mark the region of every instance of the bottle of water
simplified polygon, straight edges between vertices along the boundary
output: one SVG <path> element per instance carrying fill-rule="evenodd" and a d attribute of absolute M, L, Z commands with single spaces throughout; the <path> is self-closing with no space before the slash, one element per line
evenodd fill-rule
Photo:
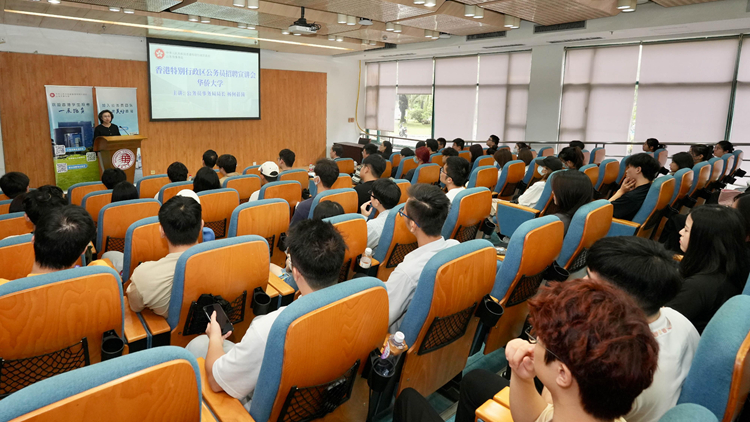
<path fill-rule="evenodd" d="M 364 252 L 364 253 L 360 259 L 360 267 L 363 269 L 368 269 L 371 267 L 372 259 L 372 249 L 370 248 L 366 248 Z"/>
<path fill-rule="evenodd" d="M 379 376 L 388 377 L 392 376 L 395 371 L 398 356 L 405 351 L 407 347 L 405 341 L 405 335 L 400 331 L 390 336 L 379 359 L 373 364 L 373 369 Z"/>

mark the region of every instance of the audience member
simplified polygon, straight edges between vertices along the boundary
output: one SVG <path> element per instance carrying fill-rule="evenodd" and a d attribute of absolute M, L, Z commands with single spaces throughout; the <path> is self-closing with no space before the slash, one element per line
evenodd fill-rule
<path fill-rule="evenodd" d="M 203 166 L 213 169 L 216 164 L 218 158 L 218 154 L 213 150 L 208 150 L 203 154 L 202 158 L 202 162 Z"/>
<path fill-rule="evenodd" d="M 516 154 L 517 154 L 523 149 L 528 149 L 530 150 L 531 148 L 529 144 L 523 142 L 519 142 L 515 144 L 515 148 L 513 152 Z"/>
<path fill-rule="evenodd" d="M 513 160 L 512 154 L 508 148 L 504 148 L 498 150 L 494 152 L 493 156 L 495 161 L 495 165 L 498 169 L 498 181 L 500 180 L 504 166 L 509 162 Z"/>
<path fill-rule="evenodd" d="M 611 283 L 628 293 L 644 312 L 650 329 L 659 345 L 658 364 L 652 384 L 637 397 L 631 410 L 624 418 L 629 422 L 657 422 L 667 410 L 675 406 L 679 397 L 683 382 L 689 371 L 700 337 L 692 323 L 680 313 L 664 305 L 675 297 L 680 290 L 682 282 L 677 263 L 669 252 L 657 242 L 642 238 L 632 236 L 628 237 L 605 237 L 594 243 L 588 251 L 587 260 L 587 278 Z"/>
<path fill-rule="evenodd" d="M 386 284 L 389 298 L 389 331 L 394 334 L 399 328 L 413 296 L 423 269 L 429 260 L 438 252 L 458 244 L 456 239 L 446 240 L 440 235 L 450 208 L 450 203 L 447 197 L 437 186 L 424 184 L 416 184 L 409 188 L 409 198 L 404 207 L 399 213 L 405 219 L 408 230 L 413 233 L 417 240 L 418 248 L 405 256 L 403 260 L 390 275 Z"/>
<path fill-rule="evenodd" d="M 533 155 L 530 149 L 526 148 L 524 148 L 519 150 L 517 156 L 519 160 L 523 161 L 525 165 L 525 168 L 524 175 L 528 169 L 528 168 L 532 163 L 534 159 Z"/>
<path fill-rule="evenodd" d="M 269 183 L 274 182 L 278 180 L 279 173 L 279 168 L 277 164 L 271 161 L 267 161 L 262 164 L 259 168 L 260 175 L 261 187 Z M 256 201 L 259 199 L 260 191 L 259 190 L 252 193 L 248 201 Z"/>
<path fill-rule="evenodd" d="M 139 194 L 137 188 L 131 183 L 127 181 L 124 181 L 117 184 L 114 188 L 112 192 L 111 199 L 111 203 L 114 203 L 128 200 L 139 199 Z"/>
<path fill-rule="evenodd" d="M 111 168 L 103 171 L 101 178 L 102 182 L 108 190 L 112 189 L 119 183 L 127 180 L 127 177 L 123 170 L 116 168 Z"/>
<path fill-rule="evenodd" d="M 446 148 L 447 142 L 445 138 L 439 137 L 441 138 L 437 138 L 438 145 L 439 149 L 439 151 L 445 148 Z"/>
<path fill-rule="evenodd" d="M 171 183 L 184 181 L 188 181 L 188 169 L 183 163 L 179 162 L 174 162 L 170 164 L 167 170 L 167 175 Z"/>
<path fill-rule="evenodd" d="M 430 154 L 434 154 L 438 152 L 439 149 L 437 141 L 435 139 L 429 138 L 431 139 L 427 139 L 425 143 L 427 147 L 430 151 Z"/>
<path fill-rule="evenodd" d="M 416 149 L 415 156 L 417 162 L 417 166 L 430 162 L 430 151 L 426 146 L 422 146 Z M 402 178 L 411 181 L 417 168 L 413 168 L 406 173 Z"/>
<path fill-rule="evenodd" d="M 217 165 L 220 171 L 221 176 L 219 182 L 222 183 L 226 178 L 241 175 L 241 173 L 236 172 L 237 162 L 236 158 L 230 154 L 224 154 L 219 157 L 217 161 Z"/>
<path fill-rule="evenodd" d="M 471 154 L 471 164 L 473 165 L 474 162 L 479 158 L 484 155 L 484 151 L 481 146 L 482 145 L 476 144 L 472 144 L 469 149 L 469 150 Z"/>
<path fill-rule="evenodd" d="M 441 150 L 441 154 L 444 158 L 444 160 L 448 157 L 457 157 L 459 156 L 458 151 L 452 148 L 445 148 Z"/>
<path fill-rule="evenodd" d="M 9 172 L 0 177 L 0 191 L 10 199 L 13 199 L 20 194 L 28 191 L 30 180 L 24 173 L 18 172 Z"/>
<path fill-rule="evenodd" d="M 678 295 L 666 305 L 686 316 L 701 333 L 709 321 L 723 303 L 733 296 L 741 293 L 746 282 L 750 271 L 750 259 L 745 243 L 747 230 L 744 219 L 736 209 L 718 205 L 703 205 L 693 209 L 688 216 L 685 226 L 680 233 L 680 246 L 685 255 L 680 262 L 680 271 L 684 279 L 682 288 Z"/>
<path fill-rule="evenodd" d="M 380 152 L 384 159 L 389 160 L 391 156 L 393 153 L 393 147 L 391 142 L 389 141 L 382 141 L 382 142 L 379 148 L 379 152 Z"/>
<path fill-rule="evenodd" d="M 242 401 L 246 409 L 250 409 L 270 332 L 275 320 L 284 312 L 285 306 L 268 314 L 255 317 L 240 342 L 235 344 L 225 339 L 232 333 L 222 336 L 221 328 L 214 313 L 206 330 L 206 335 L 197 337 L 185 347 L 197 357 L 205 357 L 205 369 L 209 386 L 215 392 L 224 391 L 231 396 Z M 290 228 L 286 243 L 291 261 L 291 267 L 294 279 L 302 296 L 324 289 L 337 283 L 339 271 L 343 263 L 346 246 L 342 237 L 330 223 L 314 220 L 306 220 Z M 323 330 L 331 327 L 318 327 Z"/>
<path fill-rule="evenodd" d="M 418 141 L 415 146 L 415 149 L 417 149 L 421 147 L 426 147 L 426 142 L 424 141 Z"/>
<path fill-rule="evenodd" d="M 490 136 L 486 142 L 486 144 L 488 148 L 486 152 L 487 155 L 494 155 L 497 150 L 498 150 L 499 142 L 499 137 L 493 134 L 494 135 L 490 135 Z"/>
<path fill-rule="evenodd" d="M 629 156 L 624 163 L 626 167 L 622 184 L 620 188 L 610 199 L 610 201 L 614 207 L 614 218 L 623 219 L 629 221 L 633 219 L 640 209 L 648 194 L 651 184 L 660 168 L 658 161 L 650 155 L 645 153 L 640 153 Z"/>
<path fill-rule="evenodd" d="M 694 161 L 692 156 L 687 152 L 681 152 L 674 154 L 671 161 L 670 166 L 671 175 L 674 175 L 678 171 L 684 168 L 692 169 L 694 165 Z"/>
<path fill-rule="evenodd" d="M 721 157 L 734 151 L 734 148 L 731 142 L 724 140 L 715 144 L 713 151 L 714 156 Z"/>
<path fill-rule="evenodd" d="M 642 151 L 645 152 L 650 152 L 652 153 L 659 149 L 666 149 L 666 147 L 657 140 L 659 139 L 653 138 L 649 138 L 643 143 L 642 147 Z"/>
<path fill-rule="evenodd" d="M 706 145 L 699 144 L 697 145 L 692 145 L 689 150 L 690 155 L 693 156 L 694 164 L 698 164 L 700 162 L 704 161 L 708 161 L 712 156 L 712 151 L 711 147 Z"/>
<path fill-rule="evenodd" d="M 208 167 L 202 167 L 196 174 L 193 180 L 193 191 L 197 193 L 208 190 L 217 189 L 221 189 L 221 183 L 218 175 L 215 171 Z"/>
<path fill-rule="evenodd" d="M 445 185 L 447 198 L 452 203 L 453 200 L 458 193 L 465 189 L 465 185 L 470 177 L 471 167 L 468 161 L 461 157 L 448 157 L 445 161 L 440 173 L 440 181 Z"/>
<path fill-rule="evenodd" d="M 26 218 L 35 226 L 39 225 L 43 221 L 43 216 L 54 210 L 67 205 L 67 202 L 64 197 L 62 189 L 56 186 L 50 185 L 46 185 L 26 193 L 23 203 L 23 210 L 26 214 Z"/>
<path fill-rule="evenodd" d="M 335 159 L 344 158 L 343 156 L 344 152 L 343 146 L 336 144 L 335 144 L 331 147 L 330 154 L 330 159 L 335 160 Z"/>
<path fill-rule="evenodd" d="M 332 217 L 345 214 L 345 210 L 343 208 L 338 202 L 332 201 L 323 201 L 318 203 L 313 212 L 312 220 L 321 220 Z"/>
<path fill-rule="evenodd" d="M 454 149 L 459 152 L 463 150 L 464 148 L 465 143 L 463 139 L 459 138 L 457 138 L 453 140 L 453 149 Z"/>
<path fill-rule="evenodd" d="M 158 216 L 161 236 L 167 239 L 169 254 L 157 261 L 150 261 L 142 263 L 136 267 L 131 276 L 131 282 L 127 289 L 127 294 L 130 306 L 133 311 L 139 312 L 146 308 L 150 309 L 156 314 L 167 318 L 175 269 L 178 258 L 189 248 L 198 244 L 199 236 L 203 227 L 202 210 L 198 197 L 194 193 L 190 197 L 178 195 L 173 197 L 161 206 Z M 211 168 L 205 167 L 200 170 L 206 170 L 216 174 Z"/>
<path fill-rule="evenodd" d="M 365 202 L 369 201 L 373 183 L 380 178 L 386 167 L 386 161 L 381 155 L 376 153 L 370 155 L 363 160 L 359 176 L 361 183 L 355 186 L 354 188 L 358 196 L 358 208 L 362 206 Z M 367 144 L 371 146 L 375 144 Z"/>
<path fill-rule="evenodd" d="M 338 178 L 339 172 L 338 166 L 333 160 L 325 159 L 321 159 L 316 162 L 314 171 L 315 175 L 313 181 L 317 189 L 316 194 L 320 194 L 330 189 Z M 315 197 L 311 197 L 298 203 L 294 214 L 290 222 L 290 226 L 307 219 Z"/>
<path fill-rule="evenodd" d="M 407 147 L 405 147 L 400 151 L 400 155 L 402 160 L 415 155 L 414 151 Z M 398 166 L 392 166 L 391 177 L 396 177 L 396 174 L 398 170 Z"/>
<path fill-rule="evenodd" d="M 535 207 L 540 198 L 546 183 L 550 175 L 554 172 L 562 169 L 563 165 L 559 158 L 548 156 L 543 159 L 537 168 L 537 172 L 541 175 L 541 179 L 527 188 L 522 195 L 518 198 L 518 204 L 529 207 Z"/>
<path fill-rule="evenodd" d="M 562 161 L 566 168 L 571 169 L 579 170 L 584 164 L 584 156 L 581 149 L 576 147 L 564 147 L 561 151 L 557 157 Z"/>
<path fill-rule="evenodd" d="M 361 214 L 368 218 L 367 225 L 367 246 L 374 251 L 378 245 L 389 211 L 394 207 L 398 205 L 401 195 L 401 191 L 397 184 L 389 179 L 377 179 L 372 185 L 371 192 L 369 196 L 369 200 L 360 206 L 360 210 Z M 370 218 L 375 210 L 379 213 L 376 218 Z"/>
<path fill-rule="evenodd" d="M 569 146 L 570 147 L 578 147 L 582 152 L 585 148 L 585 144 L 582 141 L 578 140 L 577 140 L 570 141 Z"/>
<path fill-rule="evenodd" d="M 745 221 L 747 230 L 746 243 L 750 242 L 750 191 L 746 191 L 734 197 L 732 207 L 738 210 L 743 217 Z"/>
<path fill-rule="evenodd" d="M 551 186 L 554 204 L 556 205 L 557 211 L 554 215 L 560 219 L 564 225 L 564 234 L 567 234 L 570 223 L 575 213 L 580 207 L 589 203 L 593 200 L 593 187 L 588 176 L 582 172 L 578 171 L 563 171 L 556 175 L 551 182 Z"/>
<path fill-rule="evenodd" d="M 279 172 L 287 171 L 292 169 L 296 159 L 295 153 L 289 149 L 282 149 L 279 153 L 278 164 Z"/>
<path fill-rule="evenodd" d="M 362 162 L 368 157 L 374 154 L 378 154 L 379 150 L 378 146 L 377 145 L 373 143 L 368 143 L 370 144 L 365 145 L 362 151 Z"/>
<path fill-rule="evenodd" d="M 14 198 L 12 200 L 9 206 L 8 214 L 9 213 L 24 212 L 24 208 L 23 201 L 24 201 L 27 194 L 27 192 L 25 192 L 18 195 Z"/>

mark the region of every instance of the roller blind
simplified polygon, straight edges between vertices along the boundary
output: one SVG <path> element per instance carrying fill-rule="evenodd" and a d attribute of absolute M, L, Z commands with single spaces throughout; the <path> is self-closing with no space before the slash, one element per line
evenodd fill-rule
<path fill-rule="evenodd" d="M 433 59 L 422 59 L 418 60 L 398 61 L 398 94 L 432 94 L 433 74 Z"/>
<path fill-rule="evenodd" d="M 474 139 L 486 139 L 493 133 L 500 138 L 502 143 L 510 144 L 525 141 L 528 95 L 531 66 L 531 52 L 518 52 L 520 53 L 479 55 L 477 122 L 476 133 Z"/>
<path fill-rule="evenodd" d="M 397 78 L 397 62 L 385 62 L 381 63 L 367 63 L 366 89 L 365 128 L 369 129 L 387 131 L 393 131 L 395 120 L 396 84 Z"/>
<path fill-rule="evenodd" d="M 750 41 L 743 39 L 738 72 L 732 123 L 732 127 L 730 141 L 734 143 L 741 142 L 746 142 L 750 137 L 750 121 L 747 117 L 750 113 Z M 738 148 L 747 150 L 749 148 Z"/>
<path fill-rule="evenodd" d="M 478 56 L 438 59 L 435 60 L 434 129 L 434 136 L 449 139 L 458 138 L 473 139 L 475 115 L 477 100 Z"/>

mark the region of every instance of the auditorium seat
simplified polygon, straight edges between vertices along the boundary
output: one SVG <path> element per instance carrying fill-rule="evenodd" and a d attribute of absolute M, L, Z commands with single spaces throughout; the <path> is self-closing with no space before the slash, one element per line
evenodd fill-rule
<path fill-rule="evenodd" d="M 538 156 L 537 151 L 535 149 L 531 149 L 532 159 L 536 159 Z"/>
<path fill-rule="evenodd" d="M 257 235 L 265 238 L 269 246 L 271 263 L 275 264 L 283 268 L 286 264 L 286 251 L 281 249 L 280 240 L 289 228 L 290 216 L 290 210 L 287 202 L 283 199 L 275 198 L 255 201 L 240 205 L 232 211 L 228 237 L 234 237 L 248 235 Z"/>
<path fill-rule="evenodd" d="M 200 391 L 200 373 L 196 359 L 186 350 L 175 347 L 164 347 L 122 357 L 72 371 L 37 383 L 5 399 L 0 409 L 0 420 L 47 421 L 101 421 L 120 422 L 141 421 L 146 422 L 169 421 L 209 421 L 214 419 L 202 403 Z"/>
<path fill-rule="evenodd" d="M 618 186 L 620 186 L 624 177 L 625 171 L 627 167 L 625 163 L 630 156 L 629 154 L 621 159 L 619 168 L 618 172 L 618 176 L 616 182 Z"/>
<path fill-rule="evenodd" d="M 6 195 L 1 192 L 3 191 L 0 191 L 0 201 L 11 199 L 12 198 L 10 198 Z"/>
<path fill-rule="evenodd" d="M 416 161 L 415 157 L 404 157 L 400 162 L 397 168 L 397 170 L 394 178 L 399 179 L 404 178 L 409 171 L 410 170 L 414 169 L 418 166 L 418 162 Z"/>
<path fill-rule="evenodd" d="M 344 173 L 350 175 L 355 172 L 355 167 L 354 160 L 350 158 L 338 158 L 334 160 L 339 168 L 339 173 Z"/>
<path fill-rule="evenodd" d="M 721 157 L 721 158 L 724 163 L 723 169 L 722 170 L 722 174 L 719 180 L 720 181 L 724 180 L 727 176 L 730 176 L 734 167 L 735 158 L 734 154 L 728 153 Z"/>
<path fill-rule="evenodd" d="M 255 175 L 260 177 L 260 166 L 258 165 L 255 165 L 247 167 L 243 170 L 243 175 Z"/>
<path fill-rule="evenodd" d="M 559 265 L 572 273 L 576 272 L 586 267 L 586 261 L 588 250 L 594 242 L 606 236 L 612 223 L 613 207 L 609 201 L 603 199 L 594 201 L 580 207 L 576 212 L 570 222 L 568 231 L 565 235 L 561 251 L 556 260 Z"/>
<path fill-rule="evenodd" d="M 223 189 L 214 189 L 198 193 L 202 209 L 202 218 L 204 222 L 204 226 L 213 230 L 217 240 L 227 236 L 227 229 L 234 209 L 238 207 L 240 203 L 238 191 L 231 189 L 221 188 Z"/>
<path fill-rule="evenodd" d="M 13 200 L 10 199 L 6 200 L 0 201 L 0 215 L 9 213 L 10 206 Z"/>
<path fill-rule="evenodd" d="M 323 221 L 329 222 L 337 229 L 344 239 L 347 246 L 342 267 L 339 276 L 339 283 L 350 279 L 350 274 L 356 265 L 360 256 L 364 253 L 367 246 L 367 229 L 366 218 L 360 214 L 353 213 L 349 213 L 324 219 Z"/>
<path fill-rule="evenodd" d="M 747 399 L 750 388 L 750 361 L 748 354 L 750 347 L 750 296 L 738 295 L 726 301 L 711 319 L 702 334 L 689 371 L 682 388 L 678 403 L 693 403 L 706 407 L 721 421 L 728 422 L 737 420 Z"/>
<path fill-rule="evenodd" d="M 493 156 L 480 156 L 480 157 L 476 159 L 472 165 L 472 171 L 479 167 L 484 166 L 493 166 L 495 162 Z"/>
<path fill-rule="evenodd" d="M 552 147 L 544 147 L 540 149 L 539 152 L 538 156 L 541 157 L 554 156 L 554 148 Z"/>
<path fill-rule="evenodd" d="M 524 177 L 525 163 L 520 160 L 514 160 L 506 163 L 503 168 L 495 187 L 494 190 L 498 199 L 509 200 L 514 196 L 519 184 L 523 181 Z"/>
<path fill-rule="evenodd" d="M 31 241 L 33 234 L 24 234 L 13 237 L 0 240 L 0 262 L 3 262 L 0 266 L 0 279 L 13 280 L 25 277 L 30 273 L 35 259 L 35 255 Z"/>
<path fill-rule="evenodd" d="M 392 163 L 389 161 L 387 160 L 385 161 L 386 165 L 385 169 L 379 178 L 384 179 L 390 178 L 392 170 Z"/>
<path fill-rule="evenodd" d="M 160 175 L 152 175 L 144 177 L 135 184 L 139 194 L 139 198 L 143 199 L 156 198 L 161 188 L 170 182 L 169 177 L 165 174 Z"/>
<path fill-rule="evenodd" d="M 563 224 L 556 216 L 544 216 L 521 224 L 512 236 L 503 259 L 499 261 L 494 285 L 491 294 L 504 308 L 504 313 L 496 325 L 489 329 L 485 342 L 484 354 L 488 354 L 505 346 L 508 341 L 521 335 L 524 323 L 528 314 L 527 300 L 535 295 L 543 280 L 544 272 L 560 254 L 563 243 Z"/>
<path fill-rule="evenodd" d="M 591 155 L 590 160 L 588 163 L 584 162 L 586 164 L 595 164 L 599 165 L 604 160 L 606 155 L 606 151 L 605 148 L 598 147 L 593 149 Z"/>
<path fill-rule="evenodd" d="M 650 238 L 662 216 L 661 212 L 668 206 L 675 189 L 675 181 L 674 177 L 668 175 L 655 179 L 652 183 L 648 193 L 641 207 L 633 219 L 629 221 L 615 218 L 607 235 L 608 237 L 617 236 L 630 236 L 634 235 L 645 238 Z"/>
<path fill-rule="evenodd" d="M 687 213 L 687 209 L 692 207 L 697 204 L 701 196 L 708 195 L 707 190 L 705 190 L 713 168 L 710 162 L 704 161 L 696 164 L 693 168 L 693 179 L 691 187 L 683 203 L 683 208 L 680 209 L 681 213 Z"/>
<path fill-rule="evenodd" d="M 258 199 L 268 199 L 277 198 L 285 200 L 290 205 L 290 215 L 292 215 L 295 208 L 302 199 L 302 187 L 298 181 L 278 181 L 268 183 L 261 188 Z"/>
<path fill-rule="evenodd" d="M 340 173 L 336 181 L 332 186 L 331 189 L 336 189 L 353 188 L 353 182 L 350 174 Z"/>
<path fill-rule="evenodd" d="M 410 184 L 416 184 L 420 183 L 427 184 L 437 184 L 440 180 L 440 176 L 441 168 L 439 165 L 432 163 L 428 163 L 419 165 L 415 170 Z"/>
<path fill-rule="evenodd" d="M 471 163 L 471 153 L 467 148 L 466 150 L 460 151 L 458 156 L 465 159 L 470 163 Z"/>
<path fill-rule="evenodd" d="M 411 186 L 411 182 L 405 179 L 394 179 L 394 181 L 400 189 L 401 191 L 401 196 L 399 200 L 399 204 L 401 204 L 405 203 L 408 199 L 409 198 L 408 191 Z"/>
<path fill-rule="evenodd" d="M 588 150 L 584 149 L 582 150 L 583 156 L 583 163 L 586 164 L 590 162 L 591 158 L 591 154 Z"/>
<path fill-rule="evenodd" d="M 0 240 L 4 239 L 11 236 L 21 235 L 31 233 L 34 229 L 34 225 L 26 219 L 24 211 L 15 213 L 4 214 L 0 215 Z"/>
<path fill-rule="evenodd" d="M 430 163 L 438 164 L 441 168 L 444 164 L 444 159 L 442 153 L 438 152 L 430 155 Z"/>
<path fill-rule="evenodd" d="M 446 239 L 455 239 L 462 243 L 476 238 L 485 219 L 490 216 L 492 204 L 492 196 L 489 189 L 482 187 L 461 190 L 454 198 L 447 217 L 442 229 L 442 236 Z"/>
<path fill-rule="evenodd" d="M 280 181 L 295 180 L 299 182 L 301 186 L 306 187 L 310 182 L 310 178 L 307 169 L 292 169 L 281 172 L 278 179 Z"/>
<path fill-rule="evenodd" d="M 131 342 L 131 352 L 146 346 L 142 341 L 147 337 L 143 326 L 124 301 L 120 277 L 113 269 L 102 266 L 93 266 L 60 271 L 18 279 L 0 286 L 0 353 L 3 359 L 3 376 L 0 380 L 0 396 L 5 395 L 53 375 L 100 362 L 102 339 L 111 330 L 126 343 Z M 122 354 L 129 353 L 127 344 Z M 0 408 L 7 407 L 5 400 Z"/>
<path fill-rule="evenodd" d="M 660 239 L 661 234 L 670 216 L 678 213 L 685 198 L 692 186 L 693 174 L 693 170 L 689 168 L 684 168 L 677 171 L 674 176 L 675 180 L 675 187 L 672 197 L 669 202 L 668 209 L 665 210 L 657 228 L 654 232 L 652 238 L 656 240 Z"/>
<path fill-rule="evenodd" d="M 495 222 L 501 234 L 505 236 L 511 237 L 520 225 L 525 222 L 538 217 L 547 215 L 553 200 L 551 184 L 551 180 L 555 177 L 556 171 L 551 174 L 548 178 L 538 201 L 533 207 L 528 207 L 506 201 L 501 201 L 497 203 L 497 209 L 495 218 Z M 558 170 L 562 172 L 568 170 Z"/>
<path fill-rule="evenodd" d="M 158 216 L 161 205 L 156 199 L 150 199 L 141 199 L 122 201 L 105 205 L 100 211 L 98 219 L 96 245 L 96 249 L 100 256 L 103 252 L 113 251 L 124 252 L 126 234 L 130 225 L 144 218 Z"/>
<path fill-rule="evenodd" d="M 724 161 L 720 158 L 714 157 L 707 161 L 711 164 L 712 168 L 708 183 L 706 187 L 708 190 L 713 191 L 716 187 L 715 183 L 721 179 L 724 166 Z M 700 204 L 704 203 L 699 201 Z"/>
<path fill-rule="evenodd" d="M 491 190 L 494 190 L 498 181 L 498 169 L 493 165 L 489 166 L 481 166 L 472 171 L 467 187 L 468 188 L 481 187 L 485 187 Z"/>
<path fill-rule="evenodd" d="M 202 389 L 204 400 L 219 420 L 273 421 L 306 420 L 293 418 L 294 415 L 329 414 L 324 420 L 363 421 L 367 418 L 368 396 L 367 381 L 358 375 L 366 364 L 370 351 L 381 346 L 387 333 L 388 317 L 388 296 L 383 282 L 370 277 L 356 279 L 307 294 L 287 306 L 272 326 L 266 346 L 257 384 L 252 400 L 249 415 L 241 403 L 224 392 L 214 393 L 208 384 L 203 359 L 198 359 L 203 384 Z M 339 392 L 328 396 L 326 402 L 317 401 L 321 395 L 315 393 L 321 391 Z M 349 400 L 339 406 L 346 392 L 352 392 Z M 330 387 L 342 383 L 337 389 Z M 331 329 L 343 326 L 347 329 Z"/>
<path fill-rule="evenodd" d="M 658 161 L 661 167 L 665 167 L 667 163 L 668 157 L 668 152 L 666 149 L 660 148 L 653 153 L 653 157 Z"/>
<path fill-rule="evenodd" d="M 599 169 L 598 165 L 594 164 L 583 165 L 579 170 L 588 176 L 591 181 L 592 189 L 596 184 L 599 177 Z"/>
<path fill-rule="evenodd" d="M 497 149 L 499 150 L 504 149 L 506 149 L 511 150 L 510 146 L 506 145 L 499 145 Z"/>
<path fill-rule="evenodd" d="M 186 189 L 191 190 L 193 189 L 193 181 L 183 181 L 177 182 L 169 183 L 165 185 L 159 190 L 158 199 L 161 204 L 166 203 L 170 199 L 175 196 L 182 190 Z"/>
<path fill-rule="evenodd" d="M 411 302 L 399 327 L 409 348 L 402 358 L 403 364 L 399 379 L 399 393 L 409 386 L 427 397 L 462 372 L 466 365 L 479 320 L 474 311 L 493 287 L 496 265 L 496 252 L 491 243 L 485 240 L 472 240 L 438 252 L 425 264 Z M 452 330 L 446 327 L 461 327 Z"/>
<path fill-rule="evenodd" d="M 594 187 L 595 191 L 599 193 L 604 198 L 609 198 L 611 192 L 616 191 L 616 182 L 619 174 L 620 166 L 617 160 L 611 159 L 604 159 L 599 165 L 599 176 Z"/>
<path fill-rule="evenodd" d="M 404 256 L 418 247 L 416 237 L 408 229 L 406 223 L 406 219 L 398 214 L 399 210 L 403 209 L 404 204 L 400 204 L 390 210 L 385 222 L 383 230 L 377 247 L 374 251 L 373 258 L 377 260 L 380 264 L 377 272 L 377 278 L 385 282 L 398 265 L 403 262 Z"/>
<path fill-rule="evenodd" d="M 734 166 L 732 170 L 732 176 L 735 176 L 737 172 L 741 167 L 743 158 L 744 158 L 744 154 L 742 150 L 736 150 L 732 153 L 735 155 L 735 159 Z"/>
<path fill-rule="evenodd" d="M 259 176 L 253 175 L 241 175 L 239 176 L 235 176 L 227 177 L 222 183 L 222 188 L 234 189 L 238 192 L 241 204 L 247 202 L 254 192 L 259 191 L 261 187 L 261 181 Z"/>
<path fill-rule="evenodd" d="M 312 219 L 316 206 L 323 201 L 331 201 L 339 203 L 343 208 L 345 213 L 356 213 L 359 211 L 358 204 L 358 196 L 356 191 L 351 188 L 346 188 L 342 189 L 331 189 L 317 194 L 314 198 L 307 218 Z"/>
<path fill-rule="evenodd" d="M 95 223 L 98 224 L 100 210 L 106 205 L 111 203 L 112 190 L 104 190 L 100 191 L 90 192 L 83 197 L 82 206 L 91 216 Z"/>
<path fill-rule="evenodd" d="M 399 165 L 403 157 L 399 152 L 393 152 L 389 160 L 394 168 L 398 168 Z"/>
<path fill-rule="evenodd" d="M 166 256 L 169 252 L 167 238 L 161 235 L 158 217 L 149 217 L 137 221 L 131 224 L 128 228 L 125 237 L 125 243 L 123 261 L 122 277 L 123 283 L 128 282 L 135 268 L 143 262 L 152 261 L 156 261 Z"/>
<path fill-rule="evenodd" d="M 73 185 L 68 188 L 67 193 L 68 203 L 76 205 L 82 205 L 83 197 L 87 194 L 92 192 L 99 191 L 107 190 L 106 186 L 100 182 L 84 182 L 82 183 L 78 183 Z"/>
<path fill-rule="evenodd" d="M 666 412 L 659 420 L 659 422 L 718 422 L 719 420 L 711 411 L 700 405 L 691 403 L 686 403 L 682 404 L 679 404 Z"/>

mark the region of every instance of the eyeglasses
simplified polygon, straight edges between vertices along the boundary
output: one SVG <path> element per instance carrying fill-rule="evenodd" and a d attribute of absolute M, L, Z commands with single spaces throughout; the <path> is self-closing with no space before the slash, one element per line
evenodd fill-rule
<path fill-rule="evenodd" d="M 536 344 L 538 343 L 538 339 L 533 333 L 532 335 L 533 327 L 529 326 L 525 331 L 528 341 L 531 344 Z M 559 356 L 552 352 L 547 348 L 545 347 L 546 352 L 552 355 L 558 360 L 561 362 L 565 363 L 565 361 L 559 357 Z"/>
<path fill-rule="evenodd" d="M 403 212 L 404 209 L 402 207 L 400 210 L 399 208 L 398 215 L 399 215 L 404 218 L 406 218 L 414 222 L 417 227 L 420 228 L 422 227 L 412 218 Z"/>

